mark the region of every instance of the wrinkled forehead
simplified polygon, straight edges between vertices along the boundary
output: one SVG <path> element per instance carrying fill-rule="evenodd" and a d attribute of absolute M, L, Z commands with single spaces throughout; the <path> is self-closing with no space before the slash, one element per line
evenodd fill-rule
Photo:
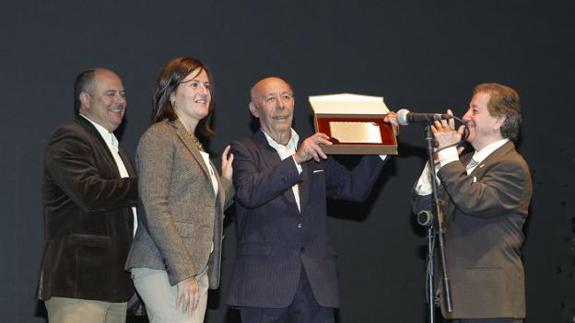
<path fill-rule="evenodd" d="M 292 89 L 286 82 L 281 79 L 277 78 L 269 78 L 261 81 L 256 84 L 253 89 L 253 95 L 258 96 L 266 96 L 271 94 L 292 93 Z"/>

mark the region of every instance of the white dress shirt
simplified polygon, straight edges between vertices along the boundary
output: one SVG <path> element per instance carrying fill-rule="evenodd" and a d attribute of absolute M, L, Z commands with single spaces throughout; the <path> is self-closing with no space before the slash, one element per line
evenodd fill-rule
<path fill-rule="evenodd" d="M 292 127 L 290 140 L 288 141 L 287 145 L 283 145 L 278 143 L 262 129 L 266 139 L 270 146 L 275 149 L 279 156 L 281 160 L 283 160 L 295 154 L 299 140 L 299 136 L 296 131 Z M 301 213 L 300 199 L 299 194 L 299 186 L 296 184 L 292 186 L 292 189 L 298 209 Z M 300 175 L 302 171 L 302 167 L 293 159 L 294 163 Z"/>
<path fill-rule="evenodd" d="M 201 151 L 200 152 L 200 153 L 209 172 L 210 177 L 214 193 L 217 197 L 219 187 L 218 184 L 217 177 L 216 179 L 215 173 L 210 162 L 209 155 L 208 153 Z"/>
<path fill-rule="evenodd" d="M 502 139 L 488 145 L 479 151 L 475 151 L 472 157 L 473 163 L 470 162 L 467 169 L 467 174 L 469 174 L 491 154 L 510 140 L 507 137 Z M 432 193 L 429 164 L 427 163 L 415 187 L 415 190 L 418 195 L 428 195 Z M 442 167 L 447 164 L 454 161 L 459 160 L 459 155 L 456 147 L 452 147 L 445 149 L 438 152 L 439 166 L 436 168 L 436 172 Z M 435 176 L 436 180 L 440 183 L 439 178 Z M 469 167 L 470 164 L 473 167 Z"/>

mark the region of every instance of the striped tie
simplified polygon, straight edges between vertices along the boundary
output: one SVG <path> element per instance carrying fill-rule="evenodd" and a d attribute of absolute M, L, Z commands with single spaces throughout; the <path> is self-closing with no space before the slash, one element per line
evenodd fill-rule
<path fill-rule="evenodd" d="M 472 158 L 467 165 L 466 168 L 468 174 L 480 163 L 473 158 Z"/>

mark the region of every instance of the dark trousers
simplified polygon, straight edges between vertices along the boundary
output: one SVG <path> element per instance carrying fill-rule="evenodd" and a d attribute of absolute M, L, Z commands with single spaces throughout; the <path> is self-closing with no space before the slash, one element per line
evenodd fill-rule
<path fill-rule="evenodd" d="M 448 321 L 451 323 L 523 323 L 523 319 L 519 319 L 499 318 L 493 318 L 489 319 L 459 319 Z"/>
<path fill-rule="evenodd" d="M 245 307 L 239 307 L 241 322 L 246 323 L 334 323 L 334 308 L 323 307 L 316 302 L 304 269 L 302 268 L 300 278 L 293 302 L 288 307 L 280 308 L 267 308 Z"/>

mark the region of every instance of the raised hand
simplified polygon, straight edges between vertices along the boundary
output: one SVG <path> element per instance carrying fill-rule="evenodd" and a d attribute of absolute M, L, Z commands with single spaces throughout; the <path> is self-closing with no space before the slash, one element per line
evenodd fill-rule
<path fill-rule="evenodd" d="M 313 158 L 314 160 L 318 162 L 322 159 L 326 159 L 327 157 L 323 151 L 320 145 L 330 145 L 333 143 L 329 141 L 329 136 L 322 133 L 315 133 L 315 134 L 305 139 L 301 144 L 293 156 L 298 165 L 308 161 Z"/>
<path fill-rule="evenodd" d="M 224 150 L 221 157 L 221 171 L 222 177 L 226 178 L 226 179 L 230 180 L 232 179 L 233 171 L 232 163 L 233 163 L 234 156 L 231 152 L 229 154 L 230 148 L 229 144 Z"/>
<path fill-rule="evenodd" d="M 447 120 L 443 120 L 435 121 L 431 127 L 432 132 L 435 139 L 437 143 L 437 148 L 440 149 L 453 145 L 457 144 L 461 139 L 463 135 L 464 126 L 460 126 L 458 130 L 455 130 L 455 123 L 454 118 Z M 446 114 L 453 115 L 451 109 L 448 109 Z"/>
<path fill-rule="evenodd" d="M 397 120 L 397 117 L 396 112 L 392 111 L 389 111 L 387 115 L 384 117 L 384 121 L 387 123 L 391 124 L 391 125 L 394 130 L 395 135 L 396 133 L 396 137 L 399 133 L 399 124 Z"/>

